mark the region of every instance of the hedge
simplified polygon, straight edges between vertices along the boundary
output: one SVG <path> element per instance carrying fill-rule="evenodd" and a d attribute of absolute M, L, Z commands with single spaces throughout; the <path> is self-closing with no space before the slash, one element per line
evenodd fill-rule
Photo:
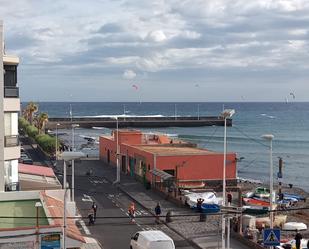
<path fill-rule="evenodd" d="M 46 153 L 51 154 L 55 152 L 55 148 L 56 138 L 51 136 L 47 134 L 39 134 L 39 132 L 37 128 L 29 123 L 27 120 L 21 117 L 19 119 L 19 128 L 20 128 L 25 132 L 27 133 L 29 137 L 33 138 Z M 59 139 L 58 141 L 58 147 L 60 144 Z"/>
<path fill-rule="evenodd" d="M 34 126 L 30 125 L 26 127 L 26 131 L 29 137 L 34 138 L 34 140 L 39 133 L 38 129 Z"/>
<path fill-rule="evenodd" d="M 43 150 L 48 153 L 53 153 L 55 150 L 56 137 L 52 137 L 46 134 L 40 134 L 42 135 L 37 135 L 35 139 L 36 141 Z"/>

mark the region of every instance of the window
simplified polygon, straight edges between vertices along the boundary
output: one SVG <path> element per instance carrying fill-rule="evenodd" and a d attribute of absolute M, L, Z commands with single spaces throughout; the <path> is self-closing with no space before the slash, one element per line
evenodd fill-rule
<path fill-rule="evenodd" d="M 4 84 L 5 88 L 7 86 L 12 87 L 16 87 L 17 83 L 17 66 L 11 65 L 4 65 Z"/>
<path fill-rule="evenodd" d="M 18 182 L 18 160 L 11 160 L 9 161 L 5 161 L 5 180 L 6 184 L 14 183 Z"/>
<path fill-rule="evenodd" d="M 4 130 L 4 135 L 7 136 L 14 136 L 18 135 L 18 114 L 16 113 L 4 113 L 4 121 L 5 125 Z"/>
<path fill-rule="evenodd" d="M 167 170 L 162 170 L 165 172 L 173 176 L 175 176 L 175 170 L 173 169 L 165 169 Z"/>
<path fill-rule="evenodd" d="M 139 236 L 139 233 L 137 233 L 131 238 L 136 241 L 137 241 Z"/>

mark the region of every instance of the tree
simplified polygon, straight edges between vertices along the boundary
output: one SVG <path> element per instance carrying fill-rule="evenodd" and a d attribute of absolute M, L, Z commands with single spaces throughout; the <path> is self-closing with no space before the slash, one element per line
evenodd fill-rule
<path fill-rule="evenodd" d="M 33 122 L 34 112 L 35 114 L 38 110 L 38 105 L 35 103 L 31 101 L 32 102 L 29 102 L 26 108 L 25 115 L 26 115 L 26 119 L 28 120 L 31 125 L 32 125 Z"/>
<path fill-rule="evenodd" d="M 48 121 L 48 114 L 43 112 L 42 114 L 41 112 L 37 118 L 37 127 L 39 131 L 39 134 L 44 133 L 45 133 L 45 126 Z"/>

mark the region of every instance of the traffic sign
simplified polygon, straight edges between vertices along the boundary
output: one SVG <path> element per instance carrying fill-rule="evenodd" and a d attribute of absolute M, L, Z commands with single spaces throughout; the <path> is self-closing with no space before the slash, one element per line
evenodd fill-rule
<path fill-rule="evenodd" d="M 263 240 L 265 246 L 275 246 L 280 245 L 280 229 L 264 229 Z"/>

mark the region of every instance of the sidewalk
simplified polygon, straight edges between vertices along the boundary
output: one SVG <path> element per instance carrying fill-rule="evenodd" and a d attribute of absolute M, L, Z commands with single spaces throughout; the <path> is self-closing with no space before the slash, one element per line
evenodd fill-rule
<path fill-rule="evenodd" d="M 82 249 L 103 249 L 103 247 L 101 247 L 97 241 L 93 238 L 88 237 L 84 237 L 84 238 L 86 242 L 87 243 L 83 244 Z"/>
<path fill-rule="evenodd" d="M 216 249 L 221 247 L 221 220 L 219 216 L 213 215 L 209 215 L 206 222 L 199 222 L 199 216 L 184 216 L 172 217 L 172 222 L 167 224 L 166 224 L 169 228 L 192 244 L 195 248 Z M 159 201 L 162 209 L 162 216 L 165 216 L 168 211 L 172 211 L 173 215 L 195 214 L 194 212 L 188 208 L 184 207 L 180 207 L 175 204 L 164 199 L 158 194 L 150 190 L 146 190 L 144 186 L 133 178 L 127 175 L 121 174 L 121 182 L 118 186 L 119 189 L 126 194 L 136 202 L 153 214 L 154 212 L 154 208 Z M 101 161 L 93 162 L 95 161 L 89 162 L 84 162 L 84 163 L 91 167 L 95 176 L 102 176 L 112 183 L 116 178 L 116 171 L 115 167 L 103 165 L 105 164 Z M 231 249 L 246 249 L 247 247 L 235 241 L 231 237 Z M 163 222 L 166 219 L 162 218 Z"/>

